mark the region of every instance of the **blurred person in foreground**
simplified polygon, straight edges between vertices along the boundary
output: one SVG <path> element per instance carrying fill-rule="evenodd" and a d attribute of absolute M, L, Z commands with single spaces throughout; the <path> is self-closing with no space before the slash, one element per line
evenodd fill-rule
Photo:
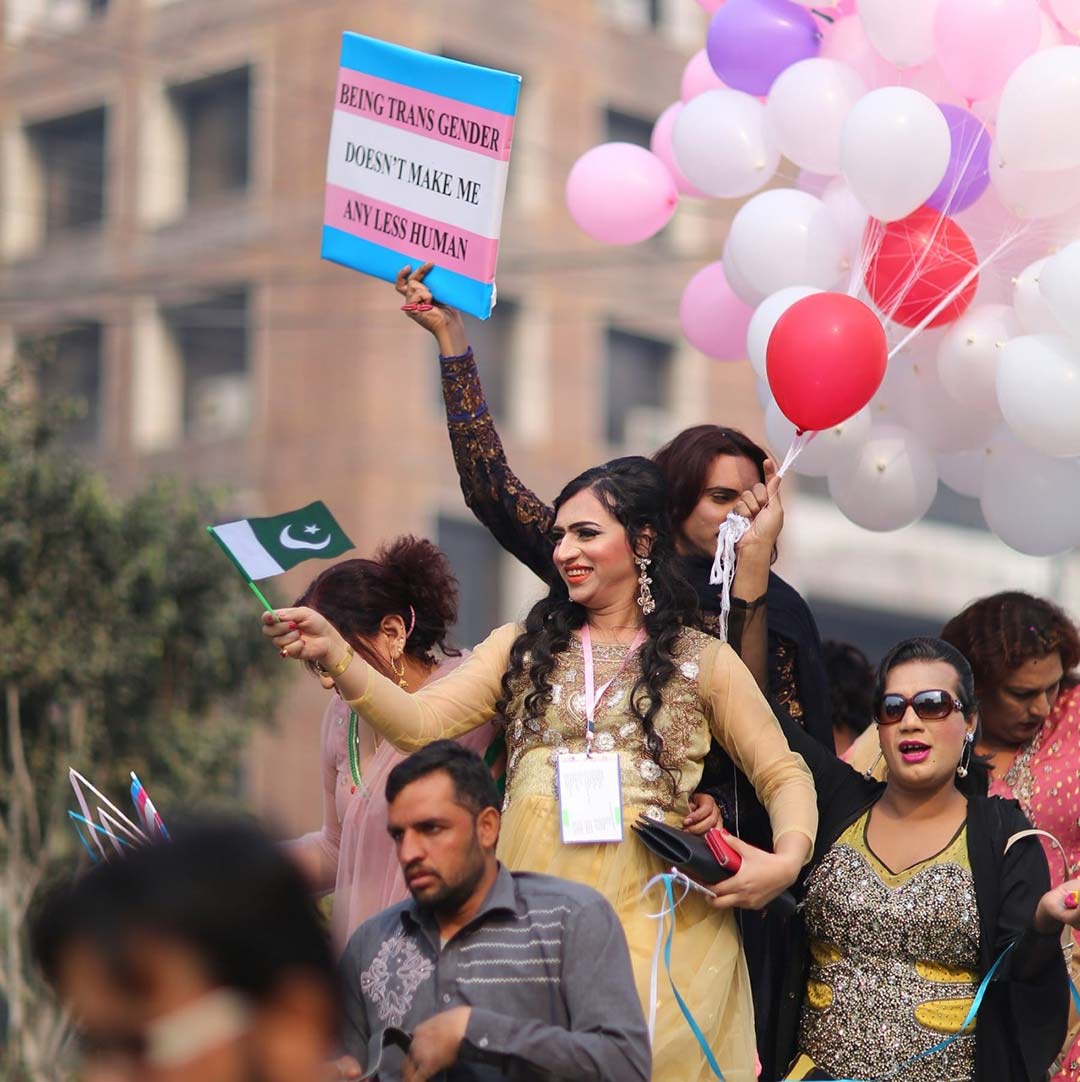
<path fill-rule="evenodd" d="M 945 625 L 941 636 L 968 658 L 972 667 L 981 723 L 974 748 L 990 765 L 989 794 L 1016 800 L 1033 826 L 1057 838 L 1063 852 L 1046 838 L 1042 840 L 1054 886 L 1080 875 L 1080 687 L 1075 670 L 1080 660 L 1080 635 L 1070 617 L 1050 601 L 1017 591 L 1007 591 L 974 601 Z M 1053 1076 L 1056 1082 L 1080 1081 L 1080 1019 L 1072 1009 L 1066 1046 Z M 871 768 L 880 776 L 877 740 L 872 733 L 857 741 L 850 758 L 853 766 Z M 1070 973 L 1075 983 L 1080 977 L 1080 951 L 1071 948 Z"/>
<path fill-rule="evenodd" d="M 136 849 L 51 892 L 38 912 L 32 930 L 32 947 L 38 963 L 72 1012 L 85 1082 L 319 1082 L 328 1076 L 327 1062 L 336 1048 L 340 999 L 331 950 L 301 874 L 273 842 L 251 824 L 221 821 L 174 829 L 171 840 Z"/>
<path fill-rule="evenodd" d="M 613 1082 L 644 1082 L 651 1072 L 648 1036 L 635 989 L 626 940 L 613 909 L 595 889 L 549 876 L 508 871 L 494 856 L 501 821 L 499 792 L 482 760 L 453 741 L 435 741 L 397 765 L 387 779 L 388 830 L 412 897 L 365 922 L 351 938 L 342 961 L 345 996 L 345 1042 L 348 1050 L 383 1082 L 417 1082 L 438 1076 L 450 1082 L 561 1079 Z"/>
<path fill-rule="evenodd" d="M 334 691 L 324 713 L 320 732 L 323 822 L 321 828 L 290 843 L 288 847 L 317 893 L 333 892 L 332 929 L 335 948 L 340 953 L 358 924 L 407 896 L 407 889 L 386 830 L 385 781 L 390 772 L 406 755 L 384 739 Z M 371 559 L 346 559 L 320 572 L 294 603 L 313 608 L 332 621 L 359 655 L 410 693 L 451 672 L 465 657 L 448 643 L 448 635 L 458 618 L 458 586 L 447 556 L 429 540 L 403 535 L 378 549 Z M 462 745 L 483 754 L 492 742 L 492 726 L 484 725 L 460 737 Z M 322 684 L 332 691 L 334 682 L 324 675 Z"/>
<path fill-rule="evenodd" d="M 836 753 L 842 756 L 860 735 L 868 729 L 872 720 L 874 671 L 865 654 L 855 646 L 849 643 L 829 640 L 823 643 L 823 655 L 829 678 L 832 707 L 833 736 Z"/>

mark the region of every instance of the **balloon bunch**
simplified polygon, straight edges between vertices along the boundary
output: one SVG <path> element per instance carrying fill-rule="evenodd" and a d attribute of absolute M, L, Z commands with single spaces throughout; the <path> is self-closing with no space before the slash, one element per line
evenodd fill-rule
<path fill-rule="evenodd" d="M 980 499 L 987 524 L 1005 542 L 1021 552 L 1044 556 L 1080 545 L 1080 46 L 1079 0 L 697 0 L 711 16 L 705 46 L 685 67 L 680 96 L 655 122 L 650 150 L 626 144 L 594 146 L 573 165 L 566 191 L 569 212 L 586 233 L 609 244 L 632 244 L 658 232 L 685 198 L 741 198 L 720 258 L 687 283 L 679 311 L 690 343 L 718 360 L 747 357 L 761 381 L 769 441 L 782 448 L 801 432 L 795 471 L 828 478 L 830 494 L 846 517 L 869 530 L 894 530 L 918 520 L 930 508 L 940 480 L 957 492 Z"/>

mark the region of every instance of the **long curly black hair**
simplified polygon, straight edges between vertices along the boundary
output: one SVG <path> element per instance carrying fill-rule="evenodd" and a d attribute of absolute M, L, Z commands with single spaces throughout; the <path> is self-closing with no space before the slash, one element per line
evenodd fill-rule
<path fill-rule="evenodd" d="M 567 484 L 554 502 L 555 514 L 570 498 L 588 489 L 624 528 L 631 551 L 648 555 L 651 561 L 648 570 L 656 609 L 643 620 L 648 637 L 639 654 L 641 673 L 630 694 L 630 708 L 642 726 L 648 754 L 668 776 L 674 792 L 678 790 L 677 764 L 665 760 L 663 737 L 654 730 L 654 719 L 662 704 L 662 690 L 675 671 L 672 650 L 682 627 L 698 622 L 698 596 L 677 567 L 664 475 L 654 463 L 641 456 L 628 456 L 588 469 Z M 570 600 L 567 584 L 553 568 L 547 596 L 536 603 L 526 617 L 525 628 L 512 645 L 496 711 L 505 725 L 510 702 L 525 675 L 531 685 L 521 704 L 526 717 L 542 714 L 551 703 L 552 689 L 550 678 L 558 655 L 570 646 L 572 632 L 586 624 L 587 608 Z"/>

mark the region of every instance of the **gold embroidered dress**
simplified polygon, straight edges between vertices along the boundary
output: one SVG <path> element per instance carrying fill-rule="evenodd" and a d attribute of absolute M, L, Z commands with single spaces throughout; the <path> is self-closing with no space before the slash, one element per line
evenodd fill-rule
<path fill-rule="evenodd" d="M 627 825 L 643 814 L 680 826 L 700 777 L 712 733 L 752 782 L 770 816 L 774 837 L 793 830 L 813 840 L 818 821 L 812 780 L 801 757 L 791 752 L 773 715 L 749 673 L 728 645 L 686 628 L 675 646 L 676 672 L 663 691 L 664 702 L 653 723 L 665 742 L 663 765 L 675 772 L 676 787 L 645 751 L 641 724 L 630 711 L 629 694 L 641 670 L 635 660 L 620 671 L 627 646 L 593 644 L 596 687 L 616 677 L 595 712 L 595 749 L 619 753 L 624 821 Z M 638 993 L 647 1010 L 656 924 L 648 915 L 660 909 L 661 891 L 641 899 L 643 884 L 666 867 L 631 836 L 619 843 L 563 845 L 560 833 L 555 762 L 560 753 L 585 751 L 583 653 L 576 636 L 551 672 L 552 702 L 542 716 L 525 716 L 522 699 L 531 685 L 523 679 L 508 709 L 506 799 L 498 855 L 510 870 L 542 872 L 585 883 L 601 891 L 619 914 L 629 945 Z M 691 893 L 677 909 L 671 972 L 729 1082 L 754 1082 L 754 1035 L 750 985 L 733 915 L 711 909 L 700 895 Z M 492 717 L 518 625 L 507 625 L 494 631 L 455 672 L 411 695 L 371 670 L 363 696 L 350 703 L 402 750 L 414 750 L 434 740 L 458 736 Z M 661 973 L 652 1076 L 655 1082 L 704 1082 L 712 1075 Z"/>
<path fill-rule="evenodd" d="M 835 1077 L 871 1079 L 885 1076 L 899 1064 L 958 1032 L 968 1012 L 978 984 L 980 924 L 964 826 L 939 854 L 896 874 L 870 850 L 866 838 L 869 811 L 846 829 L 807 881 L 804 915 L 810 940 L 810 964 L 798 1046 L 819 1067 Z M 892 1077 L 897 1082 L 964 1082 L 973 1076 L 975 1039 L 972 1032 Z"/>

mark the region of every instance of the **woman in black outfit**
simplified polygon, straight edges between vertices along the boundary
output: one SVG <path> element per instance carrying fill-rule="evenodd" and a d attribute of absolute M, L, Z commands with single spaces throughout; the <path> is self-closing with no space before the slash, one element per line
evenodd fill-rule
<path fill-rule="evenodd" d="M 1042 1082 L 1062 1044 L 1068 1011 L 1068 993 L 1060 937 L 1064 924 L 1080 923 L 1080 909 L 1068 907 L 1079 880 L 1051 890 L 1046 859 L 1037 838 L 1010 839 L 1030 826 L 1016 803 L 986 796 L 986 768 L 972 753 L 977 722 L 971 669 L 964 656 L 942 640 L 919 638 L 899 643 L 880 664 L 874 700 L 882 751 L 888 765 L 888 782 L 871 780 L 822 750 L 793 725 L 785 725 L 790 744 L 808 761 L 817 786 L 820 823 L 814 854 L 802 877 L 800 914 L 792 921 L 788 972 L 778 1018 L 778 1053 L 761 1077 L 872 1079 L 886 1076 L 900 1082 Z M 1006 950 L 979 1010 L 973 1032 L 960 1033 L 981 980 Z M 952 1037 L 946 1048 L 930 1051 Z"/>

